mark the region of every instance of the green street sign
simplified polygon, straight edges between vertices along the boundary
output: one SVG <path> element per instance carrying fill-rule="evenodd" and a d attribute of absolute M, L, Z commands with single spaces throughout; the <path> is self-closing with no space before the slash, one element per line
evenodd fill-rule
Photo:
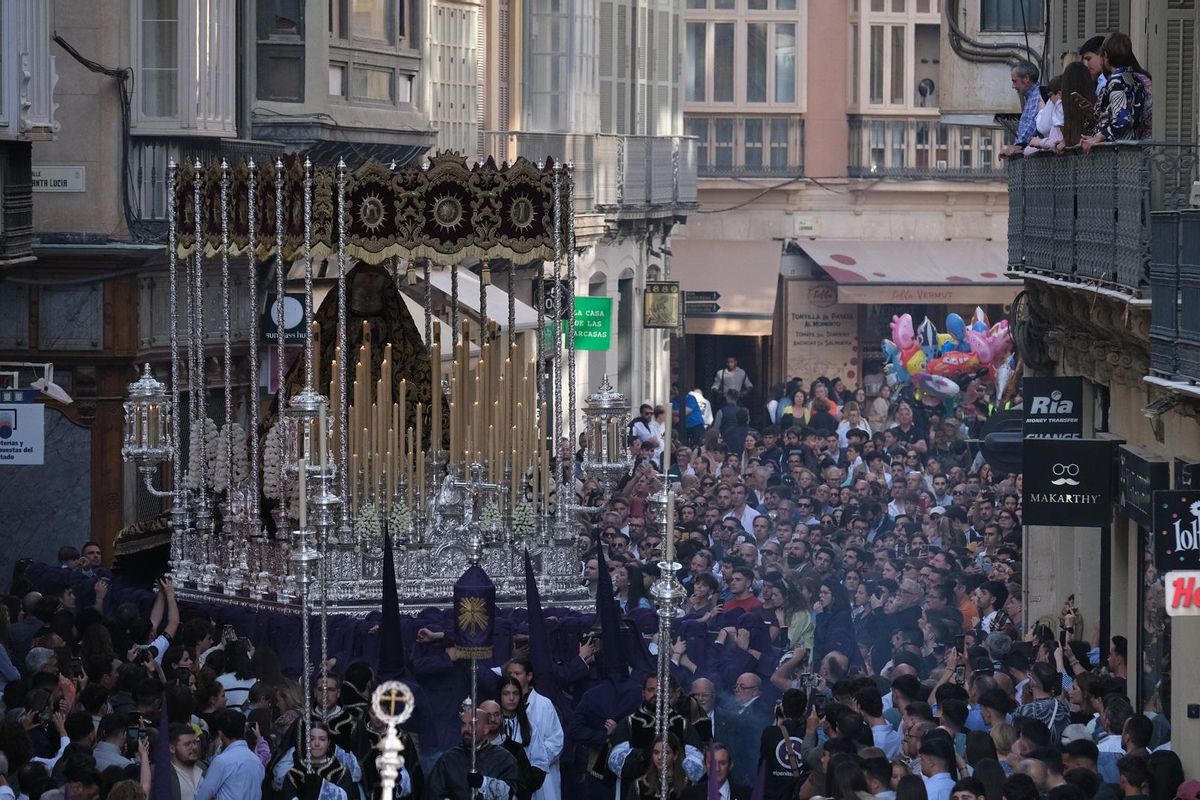
<path fill-rule="evenodd" d="M 613 302 L 612 297 L 575 296 L 575 349 L 580 350 L 589 350 L 604 351 L 609 349 L 611 345 Z"/>

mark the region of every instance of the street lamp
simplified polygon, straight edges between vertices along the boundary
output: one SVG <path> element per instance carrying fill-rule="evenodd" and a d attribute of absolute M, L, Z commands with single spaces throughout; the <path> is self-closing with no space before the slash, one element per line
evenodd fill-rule
<path fill-rule="evenodd" d="M 159 464 L 173 456 L 174 443 L 171 437 L 171 414 L 173 410 L 166 393 L 165 385 L 154 378 L 147 362 L 141 376 L 128 387 L 128 400 L 124 402 L 125 422 L 125 432 L 121 454 L 126 462 L 134 462 L 143 477 L 147 491 L 156 497 L 173 497 L 175 493 L 160 491 L 154 487 L 152 477 Z"/>

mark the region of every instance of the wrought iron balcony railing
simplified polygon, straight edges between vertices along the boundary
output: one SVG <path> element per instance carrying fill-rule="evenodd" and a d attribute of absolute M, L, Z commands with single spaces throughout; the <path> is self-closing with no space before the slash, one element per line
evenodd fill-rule
<path fill-rule="evenodd" d="M 1136 298 L 1145 296 L 1150 275 L 1151 211 L 1186 208 L 1198 167 L 1196 143 L 1131 142 L 1099 145 L 1087 153 L 1076 147 L 1062 154 L 1047 153 L 1009 159 L 1006 168 L 1009 186 L 1009 269 L 1013 272 L 1111 290 Z"/>

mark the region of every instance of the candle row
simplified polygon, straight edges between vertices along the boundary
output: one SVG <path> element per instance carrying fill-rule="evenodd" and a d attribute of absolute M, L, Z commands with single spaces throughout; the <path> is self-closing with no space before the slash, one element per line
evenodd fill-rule
<path fill-rule="evenodd" d="M 435 320 L 430 351 L 431 404 L 415 403 L 410 426 L 409 395 L 417 389 L 404 379 L 396 383 L 392 343 L 373 349 L 370 323 L 363 322 L 362 339 L 348 375 L 348 439 L 351 509 L 356 514 L 368 502 L 387 514 L 403 486 L 403 501 L 412 509 L 426 502 L 426 459 L 436 451 L 445 451 L 443 460 L 455 474 L 466 474 L 466 467 L 475 462 L 485 466 L 484 479 L 498 485 L 508 477 L 507 502 L 516 504 L 524 477 L 529 476 L 539 502 L 548 504 L 551 490 L 551 468 L 546 446 L 547 407 L 536 408 L 536 367 L 517 343 L 507 349 L 495 338 L 499 330 L 492 324 L 473 358 L 471 351 L 471 323 L 463 322 L 450 364 L 442 365 L 442 325 Z M 335 382 L 342 353 L 335 348 L 328 386 L 331 414 L 330 436 L 334 452 L 340 452 L 340 412 Z M 380 363 L 373 364 L 372 353 L 382 351 Z M 442 398 L 443 368 L 448 397 Z"/>

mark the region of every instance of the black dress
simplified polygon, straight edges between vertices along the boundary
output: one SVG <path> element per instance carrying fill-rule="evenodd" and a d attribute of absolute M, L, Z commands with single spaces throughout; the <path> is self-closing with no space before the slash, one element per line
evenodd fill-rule
<path fill-rule="evenodd" d="M 285 800 L 316 800 L 320 797 L 323 784 L 327 782 L 339 788 L 345 792 L 347 800 L 358 800 L 358 789 L 345 767 L 333 757 L 321 765 L 313 764 L 311 770 L 306 770 L 302 762 L 289 771 L 283 785 L 282 796 Z"/>

